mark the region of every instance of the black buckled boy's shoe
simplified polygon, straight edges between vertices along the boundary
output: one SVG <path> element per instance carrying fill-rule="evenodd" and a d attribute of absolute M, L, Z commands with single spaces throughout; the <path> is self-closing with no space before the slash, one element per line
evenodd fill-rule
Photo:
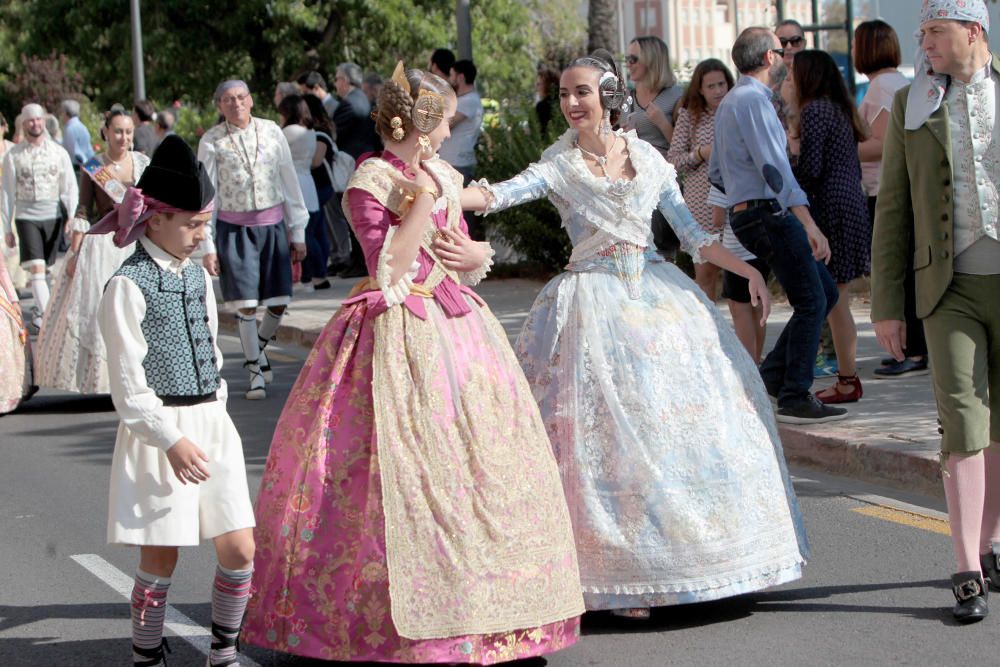
<path fill-rule="evenodd" d="M 145 660 L 133 661 L 133 667 L 166 667 L 166 660 L 165 653 L 171 653 L 166 637 L 163 637 L 159 646 L 154 649 L 143 649 L 133 644 L 132 649 L 135 655 L 141 656 Z"/>
<path fill-rule="evenodd" d="M 990 588 L 996 591 L 1000 591 L 1000 555 L 992 550 L 985 554 L 981 554 L 980 559 L 982 571 Z"/>
<path fill-rule="evenodd" d="M 988 614 L 988 607 L 987 603 L 988 593 L 981 572 L 963 572 L 952 575 L 953 592 L 956 599 L 956 603 L 953 609 L 953 616 L 960 623 L 971 623 L 983 620 Z"/>

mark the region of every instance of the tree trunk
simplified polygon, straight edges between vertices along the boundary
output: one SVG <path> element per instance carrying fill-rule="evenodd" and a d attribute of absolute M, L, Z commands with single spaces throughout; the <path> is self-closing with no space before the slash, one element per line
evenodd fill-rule
<path fill-rule="evenodd" d="M 618 24 L 615 0 L 590 0 L 588 10 L 588 51 L 592 52 L 596 49 L 601 48 L 615 54 L 618 30 Z"/>

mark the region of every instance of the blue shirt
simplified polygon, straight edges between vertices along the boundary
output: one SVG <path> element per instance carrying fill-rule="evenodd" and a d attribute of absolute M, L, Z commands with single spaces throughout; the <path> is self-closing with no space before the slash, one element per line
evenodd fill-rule
<path fill-rule="evenodd" d="M 84 164 L 94 156 L 94 152 L 91 143 L 91 138 L 88 130 L 78 117 L 71 117 L 66 123 L 63 134 L 63 146 L 70 155 L 74 164 L 78 166 Z"/>
<path fill-rule="evenodd" d="M 716 112 L 714 141 L 709 166 L 709 181 L 725 193 L 727 200 L 733 204 L 755 199 L 776 199 L 783 209 L 795 206 L 808 206 L 808 198 L 795 179 L 786 153 L 787 137 L 772 103 L 772 92 L 766 85 L 751 77 L 744 75 L 724 98 Z"/>

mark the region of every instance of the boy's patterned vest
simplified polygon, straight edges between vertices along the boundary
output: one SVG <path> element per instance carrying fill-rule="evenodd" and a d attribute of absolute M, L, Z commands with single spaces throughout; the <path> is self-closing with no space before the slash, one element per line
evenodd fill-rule
<path fill-rule="evenodd" d="M 148 349 L 143 364 L 148 384 L 158 396 L 200 396 L 212 393 L 220 387 L 220 377 L 218 372 L 206 305 L 206 284 L 203 268 L 192 262 L 183 269 L 182 276 L 161 269 L 141 244 L 137 242 L 135 253 L 124 262 L 115 275 L 129 278 L 141 291 L 146 301 L 146 311 L 141 327 Z"/>

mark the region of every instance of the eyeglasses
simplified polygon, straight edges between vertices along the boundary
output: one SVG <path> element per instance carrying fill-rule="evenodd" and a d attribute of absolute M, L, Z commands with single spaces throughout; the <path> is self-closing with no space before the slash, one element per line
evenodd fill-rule
<path fill-rule="evenodd" d="M 627 64 L 632 65 L 637 64 L 639 61 L 639 57 L 635 55 L 626 55 L 625 61 Z"/>
<path fill-rule="evenodd" d="M 772 48 L 771 51 L 780 57 L 783 57 L 785 53 L 785 49 L 783 48 Z"/>
<path fill-rule="evenodd" d="M 805 38 L 802 36 L 794 36 L 796 37 L 784 38 L 779 38 L 779 41 L 782 47 L 790 46 L 797 47 L 801 45 L 805 42 Z"/>
<path fill-rule="evenodd" d="M 221 98 L 220 102 L 225 105 L 229 105 L 233 104 L 237 102 L 243 102 L 250 96 L 249 93 L 245 93 L 241 94 L 233 95 L 228 95 Z"/>

